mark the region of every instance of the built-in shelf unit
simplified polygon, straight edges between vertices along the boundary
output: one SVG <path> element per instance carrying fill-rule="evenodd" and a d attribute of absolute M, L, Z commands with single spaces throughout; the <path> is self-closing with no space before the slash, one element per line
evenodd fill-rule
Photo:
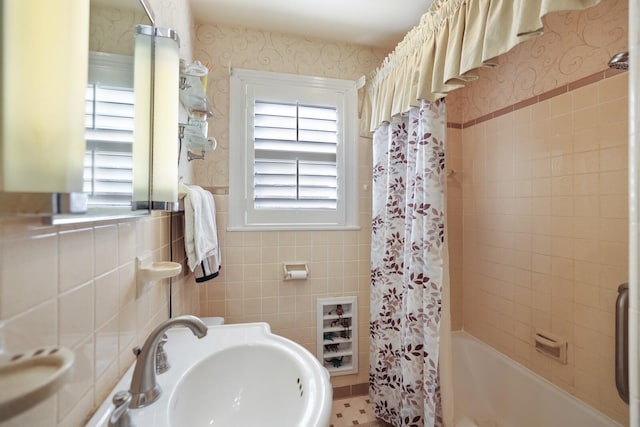
<path fill-rule="evenodd" d="M 317 299 L 317 356 L 320 361 L 328 370 L 332 376 L 357 373 L 358 358 L 357 311 L 357 296 L 322 298 Z"/>

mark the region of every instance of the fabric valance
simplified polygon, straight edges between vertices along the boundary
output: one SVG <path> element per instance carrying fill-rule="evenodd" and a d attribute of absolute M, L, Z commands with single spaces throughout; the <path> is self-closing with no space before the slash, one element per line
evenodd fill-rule
<path fill-rule="evenodd" d="M 413 106 L 420 106 L 420 100 L 434 101 L 445 96 L 450 91 L 463 86 L 466 82 L 477 78 L 476 69 L 495 65 L 495 59 L 520 43 L 542 34 L 543 24 L 542 19 L 546 14 L 557 11 L 583 9 L 597 5 L 601 0 L 435 0 L 428 12 L 423 15 L 419 24 L 410 31 L 373 74 L 368 90 L 371 103 L 371 132 L 383 122 L 390 122 L 393 116 L 406 112 Z"/>

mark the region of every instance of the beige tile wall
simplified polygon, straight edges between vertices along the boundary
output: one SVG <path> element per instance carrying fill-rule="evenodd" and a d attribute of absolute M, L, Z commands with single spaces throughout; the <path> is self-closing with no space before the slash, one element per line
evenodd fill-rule
<path fill-rule="evenodd" d="M 360 231 L 256 232 L 226 232 L 228 213 L 226 195 L 215 195 L 219 233 L 223 250 L 221 276 L 200 287 L 201 315 L 224 316 L 228 322 L 268 321 L 274 332 L 290 338 L 316 353 L 316 299 L 320 297 L 357 295 L 359 310 L 359 371 L 357 375 L 334 377 L 332 381 L 335 387 L 368 382 L 369 278 L 371 203 L 371 139 L 362 138 L 358 141 L 359 157 L 357 167 L 359 171 L 359 193 Z M 356 80 L 362 75 L 366 75 L 382 62 L 385 52 L 371 48 L 250 29 L 198 23 L 196 30 L 195 58 L 210 63 L 208 94 L 214 105 L 215 119 L 210 122 L 209 133 L 218 140 L 218 150 L 194 167 L 195 183 L 204 186 L 228 186 L 229 108 L 229 67 Z M 310 279 L 298 282 L 282 282 L 282 263 L 293 261 L 309 262 Z"/>
<path fill-rule="evenodd" d="M 463 213 L 462 182 L 463 175 L 462 162 L 462 130 L 450 127 L 447 131 L 446 162 L 448 171 L 447 186 L 447 221 L 449 264 L 449 285 L 451 304 L 451 330 L 459 330 L 463 328 L 463 289 L 462 285 L 463 269 L 463 262 L 462 258 L 463 248 L 462 217 Z"/>
<path fill-rule="evenodd" d="M 169 216 L 161 213 L 147 218 L 84 224 L 75 226 L 42 226 L 37 220 L 3 219 L 0 223 L 0 319 L 3 323 L 7 350 L 12 353 L 34 349 L 46 345 L 59 345 L 72 349 L 76 355 L 73 376 L 60 392 L 26 413 L 2 424 L 8 426 L 78 426 L 101 403 L 124 372 L 135 361 L 131 349 L 142 342 L 150 330 L 168 317 L 168 281 L 164 280 L 140 297 L 136 297 L 135 257 L 150 250 L 154 260 L 169 260 Z M 178 300 L 192 301 L 193 307 L 181 301 L 179 310 L 193 313 L 198 310 L 197 293 L 183 291 Z"/>
<path fill-rule="evenodd" d="M 627 280 L 627 73 L 593 83 L 462 130 L 463 256 L 463 296 L 464 328 L 509 356 L 620 422 L 628 424 L 627 406 L 617 397 L 614 380 L 614 310 L 617 285 Z M 569 341 L 569 363 L 562 365 L 536 352 L 533 346 L 533 333 L 538 328 L 563 336 Z"/>

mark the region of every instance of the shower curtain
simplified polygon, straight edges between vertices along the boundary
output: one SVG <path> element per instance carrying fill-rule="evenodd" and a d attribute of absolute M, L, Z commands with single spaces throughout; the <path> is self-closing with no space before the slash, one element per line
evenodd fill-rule
<path fill-rule="evenodd" d="M 375 131 L 373 141 L 373 205 L 371 255 L 370 394 L 377 417 L 395 426 L 443 426 L 443 413 L 439 359 L 441 331 L 444 340 L 448 342 L 448 331 L 441 330 L 441 323 L 448 325 L 448 306 L 443 313 L 443 297 L 447 300 L 448 284 L 445 226 L 445 187 L 446 181 L 445 154 L 446 114 L 444 99 L 432 103 L 425 101 L 389 124 L 383 124 Z M 444 369 L 449 370 L 450 366 L 445 362 Z M 444 418 L 451 417 L 446 410 Z"/>

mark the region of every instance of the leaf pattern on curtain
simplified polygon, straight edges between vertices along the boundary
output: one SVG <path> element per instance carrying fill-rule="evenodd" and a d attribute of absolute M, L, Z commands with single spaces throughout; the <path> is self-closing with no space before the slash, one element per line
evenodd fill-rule
<path fill-rule="evenodd" d="M 442 298 L 445 205 L 444 186 L 446 182 L 445 158 L 446 111 L 443 99 L 432 103 L 422 101 L 420 108 L 413 108 L 398 121 L 380 126 L 374 134 L 371 278 L 370 357 L 370 392 L 376 416 L 395 426 L 442 426 L 438 366 L 439 338 Z"/>

